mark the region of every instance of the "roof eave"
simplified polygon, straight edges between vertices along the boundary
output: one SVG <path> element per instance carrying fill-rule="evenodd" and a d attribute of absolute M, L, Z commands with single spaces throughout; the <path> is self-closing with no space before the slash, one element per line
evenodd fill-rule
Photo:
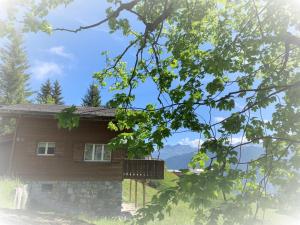
<path fill-rule="evenodd" d="M 17 111 L 11 111 L 9 112 L 0 112 L 0 117 L 10 118 L 27 117 L 46 118 L 55 118 L 56 115 L 58 115 L 58 113 L 44 112 L 31 112 L 25 111 L 27 112 Z M 114 116 L 106 116 L 88 115 L 80 114 L 80 119 L 99 120 L 112 120 L 116 117 Z"/>

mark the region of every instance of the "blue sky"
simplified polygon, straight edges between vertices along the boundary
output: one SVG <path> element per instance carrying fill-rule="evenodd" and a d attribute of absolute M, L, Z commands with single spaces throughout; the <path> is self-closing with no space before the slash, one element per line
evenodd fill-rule
<path fill-rule="evenodd" d="M 65 32 L 54 32 L 51 36 L 44 33 L 31 33 L 25 35 L 25 46 L 28 56 L 31 68 L 30 69 L 31 76 L 30 85 L 34 91 L 38 91 L 42 83 L 47 79 L 59 81 L 62 87 L 62 93 L 64 98 L 64 102 L 68 105 L 80 105 L 82 98 L 85 94 L 89 85 L 93 82 L 92 76 L 94 72 L 101 70 L 105 65 L 105 60 L 101 53 L 103 51 L 109 50 L 112 56 L 117 54 L 125 48 L 128 40 L 120 34 L 110 34 L 107 25 L 74 34 Z M 66 8 L 60 7 L 54 11 L 49 16 L 49 20 L 54 27 L 61 27 L 76 28 L 81 25 L 86 25 L 97 21 L 105 16 L 105 10 L 108 5 L 105 1 L 92 0 L 84 1 L 77 0 Z M 178 143 L 196 145 L 199 135 L 196 134 L 190 133 L 177 134 L 165 141 L 168 144 L 176 144 Z M 155 90 L 150 82 L 146 82 L 143 86 L 136 91 L 141 98 L 136 101 L 137 106 L 143 105 L 149 101 L 155 92 Z M 101 90 L 102 103 L 105 103 L 112 95 L 107 88 Z M 125 60 L 130 64 L 134 56 L 130 51 Z M 138 27 L 139 23 L 134 25 Z"/>
<path fill-rule="evenodd" d="M 80 105 L 82 98 L 85 94 L 89 85 L 93 81 L 92 77 L 93 73 L 102 69 L 105 65 L 105 60 L 100 52 L 108 50 L 114 56 L 125 48 L 129 39 L 124 37 L 120 34 L 109 34 L 107 25 L 103 25 L 99 27 L 80 32 L 76 34 L 65 32 L 54 32 L 51 36 L 44 33 L 31 33 L 25 35 L 25 47 L 29 58 L 31 75 L 30 86 L 34 91 L 38 91 L 42 83 L 49 79 L 53 81 L 57 79 L 61 84 L 64 101 L 67 105 Z M 105 17 L 105 10 L 108 6 L 107 1 L 91 0 L 76 0 L 66 8 L 60 7 L 50 14 L 48 19 L 54 27 L 78 28 L 81 25 L 87 25 L 96 22 Z M 199 135 L 189 132 L 174 135 L 165 142 L 168 144 L 188 144 L 193 146 L 197 146 L 199 141 Z M 141 106 L 150 101 L 156 90 L 149 81 L 136 91 L 138 97 L 140 98 L 136 100 L 136 106 Z M 101 90 L 102 103 L 105 103 L 112 95 L 107 88 Z M 214 121 L 222 120 L 225 116 L 222 112 L 218 112 L 212 119 Z M 130 51 L 125 59 L 130 64 L 135 56 Z M 132 18 L 135 28 L 139 29 L 140 25 Z M 236 141 L 240 140 L 240 137 L 236 136 Z"/>

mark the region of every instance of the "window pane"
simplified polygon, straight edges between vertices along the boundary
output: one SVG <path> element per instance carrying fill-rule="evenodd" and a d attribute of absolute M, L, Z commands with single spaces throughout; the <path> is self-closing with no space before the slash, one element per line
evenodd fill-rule
<path fill-rule="evenodd" d="M 111 159 L 111 152 L 108 148 L 108 146 L 104 145 L 104 151 L 103 160 L 108 161 L 112 160 Z"/>
<path fill-rule="evenodd" d="M 37 155 L 38 154 L 45 154 L 46 152 L 46 143 L 45 142 L 42 142 L 38 143 Z"/>
<path fill-rule="evenodd" d="M 86 144 L 85 147 L 84 160 L 92 160 L 93 150 L 93 145 L 91 144 Z"/>
<path fill-rule="evenodd" d="M 55 143 L 51 142 L 53 143 L 48 143 L 47 155 L 48 154 L 54 154 L 55 152 Z"/>
<path fill-rule="evenodd" d="M 102 160 L 101 155 L 102 157 L 102 145 L 98 144 L 96 145 L 95 146 L 95 155 L 94 159 L 100 161 L 98 160 Z"/>

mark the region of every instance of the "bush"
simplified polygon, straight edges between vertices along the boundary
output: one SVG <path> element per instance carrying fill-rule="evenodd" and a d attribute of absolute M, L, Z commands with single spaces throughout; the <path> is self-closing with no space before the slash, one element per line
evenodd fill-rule
<path fill-rule="evenodd" d="M 21 185 L 21 183 L 18 179 L 14 179 L 5 177 L 0 177 L 0 208 L 13 208 L 15 192 L 16 187 L 20 185 Z"/>

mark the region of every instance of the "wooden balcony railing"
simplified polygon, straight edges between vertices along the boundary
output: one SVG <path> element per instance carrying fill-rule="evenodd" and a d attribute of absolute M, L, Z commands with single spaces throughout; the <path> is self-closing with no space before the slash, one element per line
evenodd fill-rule
<path fill-rule="evenodd" d="M 123 165 L 123 178 L 126 179 L 164 179 L 164 161 L 160 160 L 153 160 L 133 159 L 125 159 Z"/>

